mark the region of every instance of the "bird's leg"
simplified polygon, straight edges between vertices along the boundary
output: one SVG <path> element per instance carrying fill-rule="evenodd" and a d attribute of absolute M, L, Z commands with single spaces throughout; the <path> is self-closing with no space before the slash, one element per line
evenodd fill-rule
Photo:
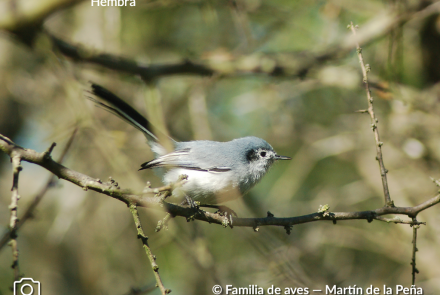
<path fill-rule="evenodd" d="M 190 208 L 197 209 L 199 208 L 199 203 L 193 200 L 190 196 L 186 195 L 185 194 L 185 198 L 180 205 L 183 206 L 185 206 L 186 205 L 190 207 Z"/>

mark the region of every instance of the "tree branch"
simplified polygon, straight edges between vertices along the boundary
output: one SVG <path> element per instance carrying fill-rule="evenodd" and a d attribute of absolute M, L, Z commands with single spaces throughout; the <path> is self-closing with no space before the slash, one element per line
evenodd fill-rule
<path fill-rule="evenodd" d="M 411 261 L 412 269 L 412 285 L 416 285 L 415 284 L 416 273 L 419 273 L 418 269 L 416 267 L 416 252 L 418 251 L 417 246 L 417 231 L 420 226 L 420 225 L 415 224 L 414 226 L 413 224 L 413 238 L 412 242 L 413 246 L 412 251 L 412 257 Z M 416 218 L 414 216 L 413 221 L 416 222 L 417 222 Z"/>
<path fill-rule="evenodd" d="M 93 190 L 124 202 L 127 206 L 134 205 L 167 212 L 174 216 L 181 216 L 189 219 L 193 219 L 223 225 L 227 224 L 224 216 L 220 214 L 192 208 L 185 207 L 170 203 L 165 202 L 159 197 L 155 197 L 154 188 L 151 193 L 143 194 L 135 194 L 131 191 L 117 188 L 111 183 L 104 183 L 100 180 L 70 169 L 62 165 L 57 163 L 50 157 L 45 157 L 45 153 L 39 153 L 33 150 L 20 147 L 4 136 L 0 134 L 0 150 L 11 156 L 14 153 L 19 154 L 22 160 L 36 164 L 50 171 L 60 178 L 64 179 L 77 185 L 86 190 L 89 189 Z M 363 219 L 368 221 L 377 220 L 392 222 L 397 223 L 403 223 L 396 220 L 397 221 L 386 220 L 379 216 L 392 214 L 405 215 L 411 218 L 416 217 L 420 212 L 440 203 L 440 194 L 414 207 L 384 207 L 373 210 L 353 212 L 319 212 L 301 216 L 284 218 L 278 218 L 271 216 L 263 218 L 233 218 L 233 226 L 250 227 L 257 229 L 261 226 L 282 226 L 289 232 L 291 226 L 304 223 L 325 220 L 336 222 L 338 220 L 344 220 Z"/>
<path fill-rule="evenodd" d="M 10 237 L 11 241 L 10 243 L 12 250 L 12 268 L 14 272 L 14 281 L 18 281 L 20 277 L 19 266 L 19 254 L 17 240 L 16 241 L 17 235 L 16 231 L 18 219 L 17 215 L 18 207 L 18 201 L 20 197 L 18 193 L 19 174 L 22 169 L 21 162 L 21 157 L 19 153 L 12 152 L 10 155 L 12 164 L 13 176 L 11 203 L 9 206 L 11 213 L 9 226 L 10 232 Z"/>
<path fill-rule="evenodd" d="M 36 36 L 40 30 L 43 23 L 47 17 L 60 10 L 83 1 L 85 0 L 44 0 L 34 1 L 16 0 L 14 1 L 9 1 L 10 5 L 5 4 L 1 6 L 8 9 L 0 9 L 0 30 L 2 29 L 10 32 L 16 36 L 19 40 L 28 46 L 32 47 Z"/>
<path fill-rule="evenodd" d="M 144 233 L 140 220 L 137 209 L 137 206 L 133 204 L 132 203 L 129 207 L 131 212 L 133 216 L 137 231 L 138 238 L 141 239 L 142 243 L 151 265 L 154 272 L 155 278 L 162 295 L 165 295 L 171 293 L 171 290 L 164 287 L 163 283 L 159 274 L 159 267 L 156 262 L 156 257 L 152 253 L 151 249 L 148 244 L 148 238 Z"/>
<path fill-rule="evenodd" d="M 47 191 L 55 185 L 56 181 L 56 175 L 51 175 L 45 185 L 42 189 L 34 198 L 31 204 L 29 204 L 24 213 L 22 217 L 18 220 L 15 228 L 15 232 L 17 232 L 25 222 L 29 219 L 33 217 L 33 213 L 40 202 L 45 195 Z M 74 138 L 77 132 L 77 129 L 75 129 L 68 141 L 58 161 L 62 162 L 64 158 L 71 146 Z M 3 236 L 0 240 L 0 250 L 8 243 L 11 237 L 11 230 L 8 230 Z"/>
<path fill-rule="evenodd" d="M 100 65 L 109 69 L 136 75 L 140 75 L 144 80 L 149 81 L 155 78 L 168 75 L 185 74 L 194 74 L 202 76 L 210 76 L 214 74 L 215 71 L 203 65 L 196 64 L 188 61 L 178 64 L 162 65 L 152 65 L 150 66 L 142 65 L 135 61 L 115 55 L 107 54 L 95 54 L 90 50 L 74 45 L 62 40 L 47 32 L 48 35 L 51 39 L 55 48 L 64 55 L 78 62 L 85 62 Z"/>
<path fill-rule="evenodd" d="M 375 115 L 373 105 L 373 98 L 369 87 L 368 78 L 368 73 L 370 70 L 369 64 L 365 65 L 363 59 L 362 50 L 358 42 L 356 42 L 357 53 L 363 76 L 363 83 L 364 83 L 367 96 L 368 108 L 366 111 L 370 116 L 371 120 L 371 127 L 374 133 L 376 144 L 376 159 L 379 164 L 382 183 L 385 201 L 385 206 L 390 207 L 394 207 L 393 201 L 391 200 L 388 186 L 387 175 L 388 170 L 385 168 L 383 158 L 382 152 L 382 148 L 383 142 L 381 142 L 378 127 L 378 120 Z M 356 28 L 351 21 L 350 28 L 354 36 L 356 37 Z"/>
<path fill-rule="evenodd" d="M 194 63 L 188 60 L 178 64 L 160 65 L 142 65 L 133 60 L 114 55 L 102 53 L 98 54 L 93 50 L 87 49 L 81 46 L 71 44 L 54 36 L 46 30 L 46 34 L 50 37 L 55 48 L 61 53 L 77 62 L 93 63 L 117 71 L 141 76 L 146 82 L 154 79 L 169 75 L 186 74 L 205 76 L 217 75 L 224 76 L 230 76 L 264 74 L 272 76 L 303 77 L 314 67 L 321 65 L 330 60 L 334 60 L 346 56 L 358 44 L 366 45 L 383 37 L 391 31 L 411 20 L 420 20 L 430 16 L 440 10 L 440 3 L 436 2 L 419 11 L 413 7 L 399 14 L 395 10 L 390 10 L 386 13 L 369 21 L 353 38 L 352 34 L 348 34 L 340 40 L 318 52 L 311 54 L 254 54 L 250 56 L 239 56 L 219 64 L 214 60 L 209 62 L 205 65 Z"/>

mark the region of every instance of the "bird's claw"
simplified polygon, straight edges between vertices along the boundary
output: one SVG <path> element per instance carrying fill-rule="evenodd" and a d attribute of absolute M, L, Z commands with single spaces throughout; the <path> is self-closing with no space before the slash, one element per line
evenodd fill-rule
<path fill-rule="evenodd" d="M 237 213 L 233 210 L 230 208 L 226 206 L 220 205 L 221 206 L 217 206 L 218 211 L 215 212 L 224 217 L 227 218 L 229 225 L 232 229 L 233 225 L 233 216 L 238 217 Z"/>
<path fill-rule="evenodd" d="M 198 209 L 200 204 L 198 203 L 200 202 L 195 201 L 190 197 L 186 195 L 185 194 L 185 199 L 182 204 L 184 205 L 188 205 L 190 208 L 194 209 Z"/>

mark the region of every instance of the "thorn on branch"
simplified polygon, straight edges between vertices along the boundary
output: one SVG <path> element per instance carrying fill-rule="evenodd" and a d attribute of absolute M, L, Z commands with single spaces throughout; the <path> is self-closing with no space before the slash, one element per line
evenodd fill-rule
<path fill-rule="evenodd" d="M 267 217 L 270 218 L 274 217 L 274 213 L 273 215 L 270 211 L 267 211 Z"/>
<path fill-rule="evenodd" d="M 15 168 L 15 172 L 20 172 L 24 169 L 23 168 L 21 164 L 21 160 L 20 158 L 19 161 L 20 164 L 16 165 Z"/>
<path fill-rule="evenodd" d="M 137 237 L 138 239 L 142 240 L 142 241 L 144 244 L 147 243 L 147 242 L 149 238 L 143 234 L 138 234 Z M 140 226 L 139 229 L 141 228 Z"/>
<path fill-rule="evenodd" d="M 364 109 L 362 110 L 358 110 L 354 112 L 358 113 L 368 113 L 368 109 Z"/>
<path fill-rule="evenodd" d="M 192 216 L 187 216 L 186 219 L 187 222 L 194 221 L 195 221 L 195 215 L 190 215 Z M 227 218 L 226 217 L 226 222 L 225 219 L 222 223 L 223 226 L 226 227 L 228 226 L 229 222 Z"/>
<path fill-rule="evenodd" d="M 11 240 L 14 239 L 15 239 L 19 236 L 17 236 L 17 232 L 15 231 L 10 231 L 10 232 L 9 236 Z M 11 246 L 11 241 L 10 242 L 9 240 L 8 245 Z"/>
<path fill-rule="evenodd" d="M 16 211 L 17 210 L 17 206 L 14 202 L 14 204 L 10 204 L 8 207 L 9 210 L 12 211 Z M 17 201 L 19 199 L 17 195 Z"/>
<path fill-rule="evenodd" d="M 290 235 L 291 231 L 293 227 L 292 225 L 287 225 L 283 228 L 285 229 L 287 234 Z"/>
<path fill-rule="evenodd" d="M 46 160 L 50 159 L 51 155 L 52 152 L 56 145 L 56 144 L 57 143 L 53 142 L 50 147 L 49 147 L 47 151 L 44 152 L 44 160 Z"/>

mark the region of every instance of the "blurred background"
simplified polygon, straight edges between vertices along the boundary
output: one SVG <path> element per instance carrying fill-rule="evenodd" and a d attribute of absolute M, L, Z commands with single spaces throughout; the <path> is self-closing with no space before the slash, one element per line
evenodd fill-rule
<path fill-rule="evenodd" d="M 110 175 L 123 188 L 141 191 L 148 179 L 154 187 L 162 184 L 152 171 L 137 172 L 139 165 L 153 157 L 141 133 L 112 115 L 96 107 L 86 99 L 89 81 L 101 84 L 124 98 L 177 140 L 206 139 L 224 141 L 248 135 L 264 138 L 282 155 L 291 156 L 294 160 L 276 164 L 261 182 L 243 199 L 226 203 L 242 217 L 265 217 L 268 210 L 279 218 L 315 213 L 320 205 L 329 204 L 331 211 L 359 211 L 379 208 L 384 204 L 382 188 L 369 116 L 354 112 L 368 107 L 356 50 L 335 50 L 350 33 L 346 26 L 352 21 L 362 29 L 371 27 L 375 34 L 363 48 L 364 59 L 371 67 L 370 79 L 383 147 L 384 162 L 387 169 L 391 196 L 397 206 L 414 206 L 434 196 L 438 190 L 429 177 L 440 178 L 440 59 L 440 18 L 435 1 L 393 0 L 264 1 L 260 0 L 215 1 L 137 0 L 135 7 L 91 7 L 91 1 L 54 0 L 1 1 L 0 8 L 0 132 L 22 146 L 42 152 L 55 142 L 54 159 L 58 158 L 76 127 L 78 131 L 63 165 L 96 178 L 107 180 Z M 282 227 L 262 227 L 257 234 L 250 228 L 227 228 L 198 221 L 187 223 L 183 217 L 170 220 L 169 229 L 155 233 L 154 228 L 164 213 L 140 208 L 141 218 L 165 285 L 176 294 L 211 294 L 212 285 L 299 287 L 322 288 L 326 285 L 388 286 L 411 285 L 412 227 L 376 221 L 315 222 L 294 226 L 289 236 Z M 18 233 L 20 272 L 41 282 L 43 294 L 128 294 L 132 288 L 146 288 L 155 284 L 153 272 L 136 234 L 132 216 L 123 203 L 95 192 L 86 191 L 65 181 L 59 181 L 44 197 L 34 214 Z M 144 83 L 140 77 L 67 57 L 53 47 L 47 33 L 37 32 L 40 25 L 48 32 L 84 51 L 83 58 L 103 53 L 124 57 L 143 65 L 174 65 L 188 60 L 214 70 L 214 75 L 163 75 Z M 424 288 L 426 294 L 440 294 L 440 205 L 419 213 L 418 220 L 428 223 L 418 231 L 417 285 Z M 20 183 L 19 217 L 51 175 L 40 166 L 24 163 Z M 12 174 L 8 156 L 0 152 L 0 232 L 5 232 L 9 223 Z M 0 294 L 9 294 L 13 276 L 10 266 L 12 259 L 10 246 L 0 251 Z M 313 59 L 306 71 L 297 72 L 302 62 L 331 51 L 325 62 Z M 405 22 L 387 26 L 397 15 L 406 15 Z"/>

